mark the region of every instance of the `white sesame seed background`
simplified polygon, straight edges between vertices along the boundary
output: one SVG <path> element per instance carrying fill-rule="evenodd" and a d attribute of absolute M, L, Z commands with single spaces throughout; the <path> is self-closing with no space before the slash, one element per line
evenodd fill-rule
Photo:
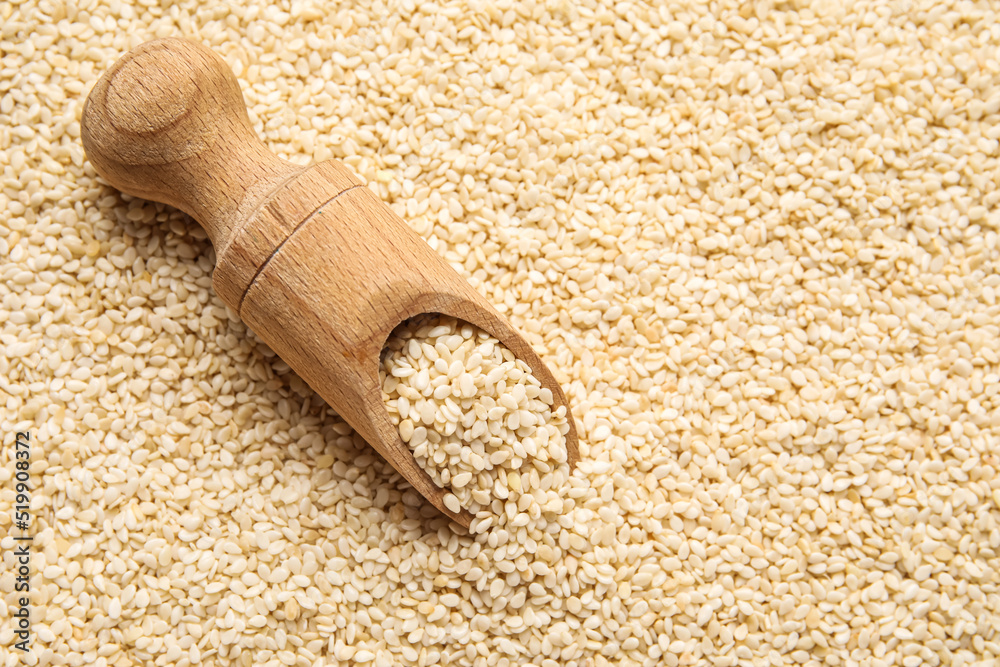
<path fill-rule="evenodd" d="M 989 666 L 1000 662 L 1000 398 L 1000 208 L 1000 19 L 996 3 L 919 0 L 809 3 L 506 1 L 220 3 L 27 1 L 0 4 L 0 544 L 0 665 L 195 665 L 754 666 Z M 200 228 L 175 210 L 122 196 L 98 180 L 79 143 L 81 107 L 96 78 L 133 45 L 167 35 L 190 37 L 216 49 L 238 74 L 255 126 L 271 149 L 295 163 L 341 158 L 526 335 L 564 386 L 579 425 L 581 458 L 566 501 L 580 504 L 526 563 L 537 579 L 507 595 L 499 565 L 427 505 L 228 311 L 210 287 L 214 253 Z M 14 649 L 14 440 L 15 430 L 32 433 L 32 651 Z"/>

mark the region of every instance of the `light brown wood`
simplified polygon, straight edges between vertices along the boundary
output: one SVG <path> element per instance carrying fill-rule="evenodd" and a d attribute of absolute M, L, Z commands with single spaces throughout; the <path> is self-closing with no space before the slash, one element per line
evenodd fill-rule
<path fill-rule="evenodd" d="M 343 164 L 333 160 L 302 168 L 271 155 L 253 131 L 237 81 L 221 58 L 197 43 L 171 38 L 146 43 L 125 55 L 97 83 L 83 108 L 82 135 L 87 156 L 104 179 L 128 194 L 167 203 L 188 213 L 204 227 L 218 253 L 213 283 L 223 301 L 421 493 L 445 514 L 467 527 L 472 517 L 466 512 L 453 513 L 443 505 L 443 492 L 417 464 L 392 424 L 382 402 L 378 375 L 379 357 L 392 330 L 407 318 L 426 313 L 441 313 L 465 320 L 487 331 L 523 359 L 569 414 L 568 455 L 572 466 L 579 458 L 575 424 L 566 398 L 551 372 L 520 334 L 501 315 Z"/>

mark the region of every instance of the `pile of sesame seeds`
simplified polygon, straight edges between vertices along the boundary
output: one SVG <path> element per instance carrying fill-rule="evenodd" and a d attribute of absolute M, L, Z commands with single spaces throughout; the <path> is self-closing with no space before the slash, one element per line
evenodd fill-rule
<path fill-rule="evenodd" d="M 184 0 L 165 6 L 128 2 L 68 4 L 32 0 L 0 6 L 0 430 L 33 433 L 33 658 L 54 665 L 70 654 L 89 664 L 228 665 L 611 665 L 984 665 L 999 660 L 1000 268 L 1000 71 L 997 9 L 990 2 L 713 3 L 430 1 L 216 5 Z M 220 51 L 240 78 L 255 126 L 272 150 L 297 162 L 342 158 L 525 335 L 556 375 L 580 423 L 580 462 L 566 480 L 565 506 L 515 558 L 496 557 L 502 535 L 456 533 L 227 310 L 211 289 L 212 251 L 201 230 L 174 210 L 121 196 L 98 180 L 79 143 L 79 116 L 88 89 L 125 50 L 166 34 L 192 37 Z M 0 450 L 0 644 L 9 660 L 13 624 L 11 449 Z"/>
<path fill-rule="evenodd" d="M 568 431 L 565 406 L 552 410 L 553 391 L 543 388 L 528 366 L 488 333 L 449 317 L 435 315 L 410 320 L 396 329 L 384 350 L 380 372 L 384 400 L 390 417 L 419 464 L 441 488 L 448 490 L 444 502 L 454 513 L 464 509 L 476 515 L 499 500 L 498 510 L 508 501 L 515 507 L 520 499 L 551 512 L 561 512 L 562 504 L 559 494 L 569 470 L 565 436 Z M 510 517 L 512 521 L 527 523 L 529 517 Z"/>

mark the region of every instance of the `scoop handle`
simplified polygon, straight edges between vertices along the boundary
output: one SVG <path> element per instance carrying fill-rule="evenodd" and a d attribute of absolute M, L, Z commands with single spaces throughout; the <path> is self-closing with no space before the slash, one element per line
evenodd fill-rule
<path fill-rule="evenodd" d="M 197 220 L 207 232 L 217 250 L 226 245 L 236 222 L 243 218 L 272 191 L 303 169 L 271 154 L 257 136 L 249 119 L 238 81 L 224 60 L 205 46 L 183 39 L 167 38 L 141 44 L 116 62 L 94 87 L 87 100 L 82 117 L 82 141 L 89 160 L 112 186 L 130 195 L 162 202 L 183 210 Z"/>

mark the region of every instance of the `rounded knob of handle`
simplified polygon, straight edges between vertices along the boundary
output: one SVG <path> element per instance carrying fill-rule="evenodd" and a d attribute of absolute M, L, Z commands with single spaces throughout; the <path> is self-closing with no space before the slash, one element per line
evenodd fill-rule
<path fill-rule="evenodd" d="M 205 228 L 218 250 L 227 243 L 234 223 L 246 215 L 269 192 L 302 169 L 271 154 L 255 134 L 237 80 L 224 60 L 207 47 L 183 39 L 167 38 L 143 44 L 125 55 L 101 77 L 90 93 L 82 114 L 82 139 L 87 156 L 102 177 L 119 190 L 135 196 L 170 204 L 190 214 Z"/>

